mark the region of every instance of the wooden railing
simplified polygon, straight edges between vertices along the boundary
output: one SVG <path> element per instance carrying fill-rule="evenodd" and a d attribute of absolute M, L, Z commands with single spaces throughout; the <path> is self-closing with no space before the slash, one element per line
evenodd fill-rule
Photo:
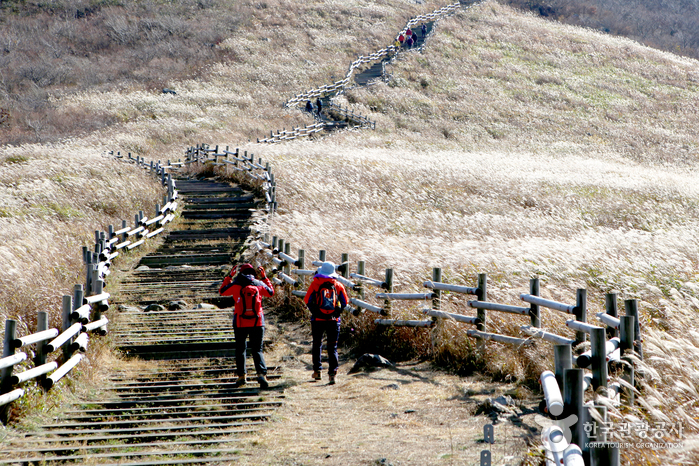
<path fill-rule="evenodd" d="M 224 174 L 234 171 L 247 175 L 250 182 L 258 182 L 263 192 L 265 198 L 266 208 L 272 216 L 276 209 L 276 183 L 270 167 L 269 163 L 263 164 L 262 159 L 254 160 L 254 154 L 248 155 L 247 150 L 241 154 L 240 150 L 230 151 L 228 146 L 224 149 L 220 150 L 218 144 L 212 149 L 209 145 L 203 144 L 187 149 L 183 165 L 199 164 L 204 165 L 210 165 L 223 168 Z"/>
<path fill-rule="evenodd" d="M 501 304 L 488 301 L 488 286 L 487 273 L 479 274 L 474 286 L 443 283 L 441 269 L 434 268 L 431 279 L 422 284 L 429 292 L 398 293 L 393 288 L 393 269 L 387 269 L 382 279 L 365 276 L 365 261 L 359 261 L 352 273 L 348 254 L 342 254 L 336 268 L 337 280 L 345 286 L 350 296 L 350 305 L 344 310 L 356 316 L 362 313 L 376 314 L 375 324 L 381 326 L 433 328 L 441 319 L 473 326 L 464 333 L 479 341 L 479 348 L 483 353 L 487 341 L 519 347 L 533 345 L 536 340 L 553 343 L 553 371 L 542 372 L 540 379 L 544 396 L 542 407 L 555 418 L 563 414 L 563 400 L 567 400 L 565 416 L 575 415 L 579 421 L 576 425 L 571 442 L 594 457 L 593 464 L 605 464 L 601 458 L 618 455 L 618 444 L 609 444 L 588 449 L 583 446 L 585 442 L 584 423 L 599 422 L 600 416 L 594 417 L 587 411 L 603 412 L 602 419 L 607 422 L 605 405 L 634 405 L 634 360 L 642 356 L 637 300 L 625 300 L 625 316 L 618 316 L 617 295 L 611 292 L 605 296 L 606 312 L 595 315 L 600 324 L 587 323 L 587 291 L 578 288 L 575 303 L 562 303 L 539 297 L 540 278 L 531 278 L 529 291 L 518 296 L 523 305 Z M 269 242 L 267 237 L 257 241 L 259 251 L 275 266 L 272 282 L 284 287 L 289 294 L 302 299 L 305 295 L 306 278 L 315 275 L 315 268 L 326 260 L 326 251 L 320 250 L 318 261 L 313 261 L 307 268 L 305 250 L 299 248 L 297 257 L 291 256 L 291 244 L 274 236 Z M 521 335 L 512 336 L 488 332 L 488 316 L 490 312 L 504 313 L 522 318 L 529 323 L 520 326 Z M 576 331 L 574 339 L 542 330 L 542 308 L 571 315 L 565 322 L 565 326 Z M 422 312 L 429 319 L 390 319 L 395 303 L 402 301 L 423 301 L 426 305 Z M 464 300 L 463 306 L 476 311 L 475 315 L 441 311 L 441 304 L 445 292 L 454 295 L 470 295 L 476 298 Z M 583 393 L 590 389 L 606 399 L 592 406 L 583 404 Z M 612 363 L 623 368 L 623 376 L 615 381 L 608 377 L 608 365 Z M 589 338 L 591 349 L 573 358 L 573 348 Z M 550 451 L 551 460 L 561 465 L 562 452 Z M 377 292 L 370 296 L 367 287 L 377 288 Z"/>
<path fill-rule="evenodd" d="M 326 126 L 326 123 L 320 122 L 300 128 L 295 128 L 287 131 L 286 129 L 276 132 L 278 133 L 271 132 L 269 137 L 261 139 L 257 139 L 257 143 L 274 143 L 297 139 L 298 138 L 306 137 L 324 130 Z"/>
<path fill-rule="evenodd" d="M 296 95 L 287 101 L 285 107 L 300 106 L 304 105 L 307 101 L 328 96 L 334 96 L 344 91 L 349 85 L 355 70 L 365 65 L 397 54 L 400 49 L 394 45 L 390 45 L 367 56 L 361 56 L 351 63 L 344 79 L 336 81 L 332 84 L 319 87 Z M 411 19 L 400 33 L 396 35 L 396 39 L 401 33 L 404 34 L 407 29 L 423 21 L 436 21 L 442 18 L 450 15 L 462 7 L 462 3 L 457 2 L 435 10 L 430 14 L 421 15 Z M 470 6 L 481 2 L 471 2 L 465 6 Z"/>
<path fill-rule="evenodd" d="M 119 153 L 109 152 L 108 156 L 124 160 L 152 173 L 160 179 L 167 192 L 163 200 L 163 205 L 156 204 L 153 218 L 147 218 L 142 210 L 134 216 L 134 226 L 127 226 L 127 221 L 123 219 L 121 229 L 117 230 L 110 224 L 107 231 L 95 231 L 95 250 L 83 247 L 82 254 L 86 267 L 86 283 L 75 285 L 72 295 L 64 295 L 62 299 L 62 325 L 60 329 L 48 327 L 48 314 L 45 310 L 38 313 L 36 332 L 22 337 L 17 337 L 17 322 L 12 319 L 5 320 L 3 356 L 0 360 L 0 405 L 3 419 L 7 413 L 6 406 L 26 394 L 24 384 L 36 380 L 47 391 L 73 369 L 83 358 L 82 354 L 87 351 L 89 339 L 88 334 L 106 335 L 109 319 L 103 315 L 109 308 L 109 293 L 103 292 L 113 261 L 124 251 L 130 251 L 144 244 L 149 239 L 163 232 L 166 225 L 173 220 L 178 206 L 175 182 L 168 170 L 176 169 L 181 163 L 162 165 L 158 162 L 146 163 L 141 157 L 123 156 Z M 28 358 L 28 350 L 17 352 L 17 350 L 33 347 L 35 356 L 31 362 Z M 25 369 L 15 373 L 15 366 Z M 61 354 L 56 353 L 61 348 Z"/>

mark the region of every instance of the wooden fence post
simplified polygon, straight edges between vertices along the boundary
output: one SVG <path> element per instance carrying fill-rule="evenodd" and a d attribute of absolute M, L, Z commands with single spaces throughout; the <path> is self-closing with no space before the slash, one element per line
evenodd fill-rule
<path fill-rule="evenodd" d="M 606 447 L 602 445 L 607 442 L 607 438 L 605 426 L 607 419 L 607 407 L 600 405 L 588 406 L 589 420 L 592 425 L 591 432 L 587 435 L 585 444 L 590 455 L 590 464 L 593 466 L 597 466 L 608 465 L 609 463 L 605 461 L 606 451 Z M 602 421 L 601 423 L 591 414 L 594 410 Z M 596 447 L 591 447 L 587 444 L 590 442 L 596 443 Z M 591 434 L 595 434 L 595 438 L 591 438 Z M 584 452 L 587 449 L 582 448 Z"/>
<path fill-rule="evenodd" d="M 16 320 L 10 319 L 5 320 L 5 330 L 3 348 L 3 358 L 11 356 L 15 354 L 15 350 L 13 342 L 16 338 Z M 13 366 L 12 366 L 2 369 L 0 380 L 0 395 L 9 392 L 11 388 L 10 379 L 12 375 Z"/>
<path fill-rule="evenodd" d="M 591 351 L 592 386 L 594 391 L 601 386 L 607 388 L 607 373 L 606 350 L 606 330 L 601 327 L 599 328 L 593 328 L 590 333 Z"/>
<path fill-rule="evenodd" d="M 387 286 L 386 293 L 393 293 L 393 272 L 394 272 L 392 268 L 387 268 L 385 274 L 385 282 Z M 384 300 L 384 304 L 383 308 L 386 316 L 389 316 L 391 311 L 391 301 L 388 299 Z"/>
<path fill-rule="evenodd" d="M 634 299 L 626 300 L 625 301 L 626 316 L 633 316 L 635 320 L 634 329 L 634 350 L 638 355 L 639 359 L 643 360 L 643 356 L 641 339 L 640 325 L 638 309 L 638 300 Z"/>
<path fill-rule="evenodd" d="M 531 304 L 530 313 L 531 318 L 530 323 L 532 327 L 540 328 L 541 324 L 540 307 L 536 304 Z M 530 278 L 530 294 L 533 296 L 539 296 L 540 290 L 540 283 L 539 278 Z"/>
<path fill-rule="evenodd" d="M 554 358 L 555 376 L 562 394 L 565 393 L 565 371 L 572 368 L 572 350 L 571 345 L 554 345 Z"/>
<path fill-rule="evenodd" d="M 441 309 L 441 290 L 433 289 L 432 292 L 434 296 L 432 300 L 432 308 L 436 310 Z M 433 268 L 432 273 L 432 281 L 435 282 L 440 283 L 442 279 L 442 268 Z"/>
<path fill-rule="evenodd" d="M 326 261 L 326 251 L 324 250 L 320 250 L 319 253 L 319 261 L 324 262 Z"/>
<path fill-rule="evenodd" d="M 347 253 L 342 253 L 341 256 L 340 266 L 338 268 L 338 272 L 340 272 L 340 275 L 345 278 L 349 278 L 349 254 Z M 347 290 L 350 291 L 352 290 Z"/>
<path fill-rule="evenodd" d="M 95 303 L 94 308 L 92 320 L 93 321 L 101 320 L 102 304 L 102 302 Z M 98 278 L 95 282 L 95 286 L 94 295 L 98 295 L 103 293 L 104 281 Z"/>
<path fill-rule="evenodd" d="M 298 252 L 298 263 L 297 267 L 300 271 L 305 269 L 305 250 L 303 249 L 299 249 Z M 303 275 L 299 275 L 297 279 L 297 280 L 301 285 L 301 287 L 305 287 L 305 276 Z"/>
<path fill-rule="evenodd" d="M 63 322 L 62 331 L 67 330 L 72 324 L 72 296 L 68 295 L 64 295 L 62 302 L 62 316 Z M 68 360 L 72 353 L 70 350 L 70 344 L 73 340 L 73 337 L 67 343 L 63 345 L 63 350 L 64 362 Z"/>
<path fill-rule="evenodd" d="M 635 318 L 632 316 L 620 316 L 620 346 L 619 344 L 621 356 L 624 356 L 626 351 L 634 349 L 635 323 Z"/>
<path fill-rule="evenodd" d="M 87 258 L 86 265 L 86 275 L 85 290 L 89 290 L 91 289 L 92 277 L 92 253 L 88 250 L 86 260 Z"/>
<path fill-rule="evenodd" d="M 583 401 L 584 403 L 583 380 L 584 373 L 583 369 L 567 369 L 564 374 L 565 380 L 565 388 L 564 399 L 565 407 L 564 416 L 569 416 L 573 415 L 577 416 L 577 422 L 571 427 L 572 437 L 570 442 L 580 447 L 585 437 L 584 428 L 583 424 L 586 422 Z"/>
<path fill-rule="evenodd" d="M 284 252 L 286 255 L 290 255 L 291 249 L 290 242 L 289 244 L 288 242 L 284 244 Z M 286 264 L 284 268 L 284 272 L 287 276 L 288 275 L 290 274 L 291 266 L 287 261 Z"/>
<path fill-rule="evenodd" d="M 46 353 L 44 349 L 46 342 L 42 341 L 37 343 L 36 344 L 36 353 L 34 361 L 36 367 L 40 366 L 46 363 Z M 37 333 L 44 331 L 49 329 L 48 311 L 38 311 L 37 318 Z M 46 377 L 43 375 L 42 379 Z"/>
<path fill-rule="evenodd" d="M 363 283 L 360 279 L 357 283 L 358 283 L 358 290 L 357 292 L 360 300 L 364 300 L 365 298 L 365 288 Z M 365 275 L 365 261 L 358 261 L 357 269 L 357 273 L 360 275 Z"/>
<path fill-rule="evenodd" d="M 278 252 L 284 252 L 284 239 L 278 238 L 277 243 L 277 248 Z"/>
<path fill-rule="evenodd" d="M 605 296 L 605 309 L 607 314 L 613 317 L 617 318 L 618 316 L 617 297 L 617 293 L 607 293 Z M 618 336 L 618 330 L 612 327 L 607 326 L 607 333 L 610 339 Z"/>
<path fill-rule="evenodd" d="M 629 350 L 634 350 L 635 320 L 634 316 L 622 316 L 620 319 L 620 343 L 619 347 L 624 371 L 622 378 L 632 386 L 635 386 L 635 375 L 633 360 L 625 354 Z M 622 387 L 622 398 L 626 405 L 631 406 L 635 403 L 635 394 L 630 388 Z"/>
<path fill-rule="evenodd" d="M 587 320 L 586 293 L 586 289 L 578 289 L 576 295 L 576 305 L 574 311 L 576 320 L 582 322 L 586 322 Z M 577 331 L 575 339 L 578 344 L 587 340 L 587 334 L 582 331 Z"/>
<path fill-rule="evenodd" d="M 126 220 L 122 220 L 122 230 L 126 228 L 128 224 Z M 126 241 L 127 237 L 127 236 L 126 232 L 122 234 L 121 242 L 122 242 Z"/>
<path fill-rule="evenodd" d="M 75 284 L 74 287 L 72 311 L 74 311 L 82 306 L 83 302 L 84 294 L 84 290 L 82 284 Z"/>
<path fill-rule="evenodd" d="M 15 353 L 15 349 L 12 343 L 16 336 L 16 321 L 8 318 L 5 322 L 5 334 L 3 348 L 3 358 L 6 357 L 11 356 Z M 0 395 L 11 391 L 12 386 L 11 381 L 13 366 L 0 370 Z M 3 424 L 7 423 L 9 412 L 9 403 L 8 405 L 0 406 L 0 420 Z"/>
<path fill-rule="evenodd" d="M 487 300 L 487 273 L 480 273 L 478 276 L 477 298 L 479 301 L 486 302 Z M 478 331 L 487 332 L 487 315 L 485 309 L 477 309 L 477 316 L 480 322 L 477 326 Z"/>

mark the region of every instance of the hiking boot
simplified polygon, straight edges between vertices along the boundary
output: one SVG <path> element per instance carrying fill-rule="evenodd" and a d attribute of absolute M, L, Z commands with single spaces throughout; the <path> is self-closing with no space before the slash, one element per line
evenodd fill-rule
<path fill-rule="evenodd" d="M 267 389 L 269 386 L 269 384 L 267 380 L 265 375 L 259 375 L 257 378 L 257 380 L 261 389 Z"/>
<path fill-rule="evenodd" d="M 328 384 L 330 385 L 334 385 L 336 382 L 336 375 L 334 374 L 330 374 L 329 376 L 329 380 Z"/>
<path fill-rule="evenodd" d="M 238 376 L 238 377 L 234 385 L 236 387 L 240 387 L 247 384 L 245 375 L 242 376 Z"/>
<path fill-rule="evenodd" d="M 319 371 L 314 371 L 312 375 L 312 378 L 317 381 L 320 380 L 321 380 L 321 372 Z"/>

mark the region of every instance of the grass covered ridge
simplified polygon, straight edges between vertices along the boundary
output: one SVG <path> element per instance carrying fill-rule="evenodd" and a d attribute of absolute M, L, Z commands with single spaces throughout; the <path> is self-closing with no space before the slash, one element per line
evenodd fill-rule
<path fill-rule="evenodd" d="M 390 67 L 391 81 L 349 91 L 339 100 L 378 122 L 376 131 L 341 132 L 319 139 L 267 146 L 244 143 L 273 130 L 310 123 L 308 115 L 281 107 L 292 94 L 337 80 L 355 57 L 387 46 L 411 15 L 428 12 L 443 4 L 389 1 L 300 4 L 269 0 L 259 7 L 247 2 L 251 14 L 235 33 L 219 43 L 235 58 L 208 67 L 204 79 L 169 80 L 178 96 L 165 96 L 134 83 L 112 94 L 98 90 L 52 94 L 53 105 L 62 110 L 103 111 L 117 119 L 112 127 L 51 148 L 50 155 L 65 154 L 65 164 L 78 164 L 105 147 L 128 150 L 155 160 L 181 157 L 184 147 L 201 142 L 237 146 L 273 163 L 278 185 L 279 210 L 271 230 L 314 258 L 324 248 L 334 261 L 347 251 L 352 261 L 367 260 L 369 276 L 381 277 L 386 266 L 396 269 L 396 289 L 416 292 L 435 266 L 443 267 L 446 282 L 474 285 L 477 272 L 488 272 L 490 301 L 515 304 L 533 274 L 541 277 L 544 297 L 574 303 L 575 288 L 588 288 L 590 315 L 603 309 L 603 293 L 614 290 L 624 298 L 641 298 L 646 354 L 644 411 L 615 413 L 616 421 L 627 416 L 684 423 L 688 437 L 697 431 L 696 365 L 699 340 L 695 317 L 699 309 L 697 213 L 697 62 L 639 46 L 635 42 L 545 21 L 490 1 L 442 21 L 423 54 L 410 53 Z M 489 342 L 490 359 L 477 362 L 497 378 L 528 383 L 550 362 L 551 350 L 547 344 L 519 353 Z M 419 351 L 456 364 L 473 356 L 472 345 L 459 326 L 448 323 L 414 340 L 398 335 Z M 0 221 L 19 222 L 23 197 L 35 190 L 11 188 L 22 169 L 47 147 L 3 148 L 0 170 L 8 212 Z M 679 452 L 624 452 L 633 462 L 697 461 L 692 440 Z M 27 235 L 72 214 L 64 206 L 89 213 L 88 204 L 53 201 L 59 211 L 36 224 L 25 222 Z M 515 336 L 524 319 L 502 319 L 493 314 L 490 330 Z M 37 163 L 37 186 L 43 183 L 52 192 L 60 185 L 49 180 L 54 173 Z M 462 298 L 445 297 L 445 310 L 470 313 Z M 545 311 L 543 321 L 548 328 L 560 330 L 564 317 Z M 85 239 L 105 220 L 85 218 Z M 372 332 L 370 317 L 348 321 L 356 328 Z M 396 309 L 396 316 L 417 317 L 419 308 L 415 306 Z M 69 272 L 70 284 L 82 268 L 75 262 Z M 36 246 L 35 251 L 52 264 L 52 258 Z M 129 219 L 137 206 L 123 206 Z M 119 199 L 138 199 L 130 190 Z M 13 264 L 13 256 L 3 257 L 2 264 Z M 36 272 L 21 277 L 28 284 Z"/>

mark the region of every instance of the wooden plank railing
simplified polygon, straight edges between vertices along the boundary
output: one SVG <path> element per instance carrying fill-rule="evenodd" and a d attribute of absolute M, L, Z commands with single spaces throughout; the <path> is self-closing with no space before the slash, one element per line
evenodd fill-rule
<path fill-rule="evenodd" d="M 95 231 L 95 243 L 94 252 L 83 246 L 82 254 L 86 269 L 85 284 L 75 285 L 73 295 L 63 295 L 63 328 L 48 329 L 48 312 L 40 311 L 38 315 L 36 333 L 18 337 L 16 333 L 16 320 L 6 319 L 4 333 L 3 356 L 0 360 L 0 416 L 4 422 L 7 414 L 6 406 L 24 395 L 25 389 L 15 387 L 37 379 L 43 388 L 48 390 L 75 367 L 82 360 L 82 355 L 74 352 L 86 353 L 89 340 L 88 333 L 103 335 L 107 333 L 108 318 L 101 315 L 109 309 L 109 294 L 103 291 L 112 261 L 118 257 L 121 249 L 131 250 L 143 244 L 149 239 L 164 231 L 165 226 L 175 218 L 178 195 L 175 182 L 170 172 L 182 166 L 181 162 L 163 164 L 159 161 L 147 163 L 139 156 L 133 157 L 130 153 L 125 157 L 118 153 L 110 152 L 106 155 L 125 161 L 158 177 L 166 191 L 162 208 L 156 204 L 154 218 L 148 219 L 142 211 L 134 216 L 134 226 L 127 226 L 127 221 L 122 221 L 122 229 L 116 230 L 110 224 L 107 231 Z M 34 359 L 29 361 L 25 352 L 15 353 L 15 349 L 34 346 Z M 21 367 L 24 371 L 15 373 L 15 367 Z M 54 361 L 46 362 L 47 357 L 53 357 Z M 56 354 L 60 348 L 62 353 Z"/>
<path fill-rule="evenodd" d="M 531 279 L 529 293 L 522 293 L 516 297 L 529 304 L 529 307 L 487 302 L 487 274 L 479 274 L 476 286 L 441 282 L 441 269 L 434 269 L 432 279 L 422 283 L 431 293 L 393 293 L 393 269 L 386 269 L 386 281 L 366 276 L 364 260 L 357 263 L 357 272 L 351 272 L 347 253 L 343 254 L 337 267 L 338 281 L 346 284 L 351 297 L 345 310 L 357 315 L 367 311 L 380 317 L 372 319 L 375 325 L 434 329 L 441 320 L 474 325 L 479 329 L 467 329 L 465 334 L 480 341 L 479 346 L 483 351 L 486 341 L 519 347 L 535 345 L 538 340 L 553 343 L 555 372 L 546 370 L 540 378 L 544 395 L 543 406 L 553 416 L 559 416 L 563 411 L 562 400 L 578 400 L 568 410 L 580 417 L 589 407 L 577 402 L 583 398 L 577 395 L 591 388 L 607 398 L 605 403 L 633 405 L 633 359 L 640 356 L 634 349 L 640 344 L 636 335 L 637 301 L 626 300 L 627 316 L 616 318 L 616 294 L 609 294 L 604 297 L 608 312 L 595 314 L 606 328 L 586 322 L 586 290 L 577 290 L 575 304 L 568 304 L 539 297 L 539 278 Z M 256 242 L 262 254 L 279 268 L 295 265 L 299 268 L 278 274 L 285 279 L 276 281 L 292 296 L 303 298 L 307 292 L 296 288 L 305 286 L 306 277 L 314 276 L 314 270 L 303 269 L 303 260 L 289 256 L 289 243 L 275 236 L 270 241 L 267 234 Z M 504 335 L 485 331 L 487 324 L 486 311 L 513 314 L 529 321 L 531 325 L 520 325 L 521 336 Z M 549 332 L 541 328 L 541 307 L 576 316 L 565 322 L 567 328 L 576 331 L 576 339 Z M 390 318 L 392 312 L 391 301 L 431 301 L 432 307 L 422 310 L 431 320 L 421 320 L 406 318 Z M 465 300 L 465 306 L 476 309 L 479 314 L 475 316 L 440 310 L 443 293 L 476 295 L 478 300 Z M 608 363 L 621 363 L 624 369 L 622 380 L 615 382 L 608 378 Z M 576 358 L 572 357 L 572 348 L 589 336 L 591 348 Z M 375 294 L 376 304 L 368 301 L 364 289 L 365 285 L 387 290 Z M 319 267 L 326 259 L 326 252 L 321 250 L 317 261 L 311 263 Z M 621 337 L 607 339 L 607 333 L 621 328 Z M 299 249 L 298 258 L 305 258 L 305 250 Z M 297 280 L 287 280 L 289 274 L 297 276 Z M 587 367 L 593 368 L 591 373 L 582 372 Z M 563 383 L 564 378 L 570 379 L 570 384 Z M 354 279 L 356 283 L 349 281 L 347 277 Z M 592 450 L 595 455 L 602 453 Z"/>

